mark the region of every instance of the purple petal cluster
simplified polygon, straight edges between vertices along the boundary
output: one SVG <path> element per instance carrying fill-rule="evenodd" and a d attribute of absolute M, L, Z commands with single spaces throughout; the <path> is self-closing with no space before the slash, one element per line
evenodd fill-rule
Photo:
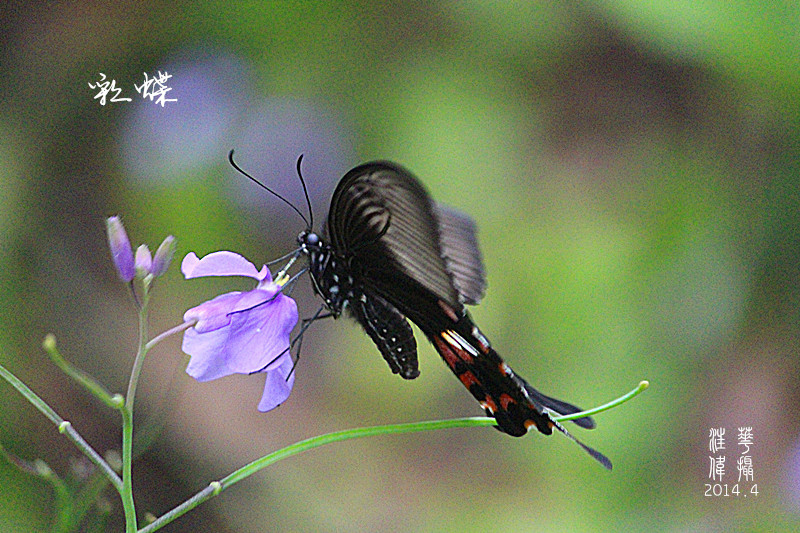
<path fill-rule="evenodd" d="M 129 238 L 121 221 L 118 216 L 113 216 L 106 219 L 107 235 L 113 262 L 117 270 L 118 275 L 126 284 L 137 278 L 144 279 L 148 276 L 155 278 L 160 276 L 167 270 L 174 255 L 176 245 L 174 236 L 167 236 L 158 248 L 156 255 L 152 256 L 148 247 L 143 244 L 138 247 L 134 256 Z"/>
<path fill-rule="evenodd" d="M 230 251 L 218 251 L 199 259 L 192 251 L 184 259 L 180 268 L 186 279 L 209 276 L 244 276 L 254 278 L 258 283 L 253 290 L 245 292 L 228 292 L 185 312 L 184 321 L 197 321 L 184 335 L 182 350 L 192 357 L 185 372 L 199 381 L 208 381 L 235 373 L 249 374 L 259 372 L 266 373 L 266 384 L 258 409 L 268 411 L 278 406 L 289 396 L 294 382 L 293 362 L 290 352 L 290 333 L 299 319 L 295 301 L 280 292 L 281 287 L 273 282 L 266 265 L 260 271 L 244 257 Z"/>

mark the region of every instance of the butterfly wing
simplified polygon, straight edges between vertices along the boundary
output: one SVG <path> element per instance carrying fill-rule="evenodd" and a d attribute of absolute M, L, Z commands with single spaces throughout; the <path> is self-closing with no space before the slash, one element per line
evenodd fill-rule
<path fill-rule="evenodd" d="M 436 203 L 435 208 L 439 234 L 440 253 L 444 260 L 449 274 L 462 302 L 469 305 L 476 305 L 483 297 L 486 287 L 486 278 L 477 238 L 477 227 L 473 219 L 467 215 L 455 209 Z"/>

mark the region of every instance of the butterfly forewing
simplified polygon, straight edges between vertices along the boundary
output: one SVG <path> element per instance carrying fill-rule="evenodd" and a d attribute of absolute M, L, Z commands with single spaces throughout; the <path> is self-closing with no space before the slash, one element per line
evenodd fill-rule
<path fill-rule="evenodd" d="M 348 172 L 339 184 L 332 198 L 327 227 L 332 248 L 344 257 L 348 257 L 353 270 L 361 274 L 365 284 L 373 286 L 403 312 L 403 308 L 399 304 L 407 293 L 409 280 L 456 309 L 460 307 L 459 297 L 441 252 L 435 206 L 418 181 L 402 167 L 386 162 L 376 162 L 359 166 Z"/>

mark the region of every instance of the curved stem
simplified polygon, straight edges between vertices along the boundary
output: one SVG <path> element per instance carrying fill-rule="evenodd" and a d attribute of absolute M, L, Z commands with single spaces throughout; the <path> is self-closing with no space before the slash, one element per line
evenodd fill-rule
<path fill-rule="evenodd" d="M 70 441 L 96 466 L 102 471 L 118 491 L 122 489 L 122 481 L 109 465 L 82 437 L 72 426 L 69 422 L 60 417 L 53 409 L 20 380 L 0 364 L 0 376 L 6 380 L 28 400 L 35 407 L 57 426 L 60 433 L 65 434 Z"/>
<path fill-rule="evenodd" d="M 49 333 L 43 341 L 42 346 L 55 365 L 109 407 L 118 408 L 121 396 L 112 394 L 98 381 L 90 375 L 74 366 L 62 356 L 57 347 L 55 336 Z"/>
<path fill-rule="evenodd" d="M 643 379 L 637 386 L 626 394 L 618 398 L 600 406 L 584 411 L 567 415 L 560 415 L 552 417 L 560 422 L 573 420 L 594 415 L 613 408 L 621 404 L 626 402 L 639 394 L 649 387 L 649 381 Z"/>
<path fill-rule="evenodd" d="M 429 421 L 358 428 L 338 431 L 306 439 L 264 456 L 238 469 L 219 481 L 213 482 L 207 487 L 142 529 L 137 533 L 151 533 L 166 525 L 238 482 L 278 461 L 317 447 L 336 442 L 371 436 L 408 433 L 440 429 L 487 426 L 497 425 L 495 419 L 487 417 L 469 417 L 460 419 Z M 559 422 L 587 416 L 609 409 L 630 400 L 648 387 L 648 381 L 642 381 L 631 391 L 619 398 L 597 408 L 566 416 L 553 416 L 553 419 Z"/>

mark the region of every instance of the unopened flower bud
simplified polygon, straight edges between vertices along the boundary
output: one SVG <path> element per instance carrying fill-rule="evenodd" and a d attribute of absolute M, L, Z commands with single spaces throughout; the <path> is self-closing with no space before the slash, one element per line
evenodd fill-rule
<path fill-rule="evenodd" d="M 152 259 L 151 254 L 147 245 L 143 244 L 137 248 L 135 256 L 135 269 L 139 276 L 143 278 L 145 276 L 151 274 L 152 264 Z"/>
<path fill-rule="evenodd" d="M 108 239 L 113 261 L 121 281 L 128 282 L 132 281 L 135 276 L 134 258 L 130 242 L 121 221 L 118 216 L 108 217 L 106 222 Z"/>
<path fill-rule="evenodd" d="M 175 238 L 171 235 L 168 235 L 158 248 L 153 258 L 151 272 L 154 277 L 157 277 L 163 274 L 168 268 L 175 254 L 176 246 Z"/>

